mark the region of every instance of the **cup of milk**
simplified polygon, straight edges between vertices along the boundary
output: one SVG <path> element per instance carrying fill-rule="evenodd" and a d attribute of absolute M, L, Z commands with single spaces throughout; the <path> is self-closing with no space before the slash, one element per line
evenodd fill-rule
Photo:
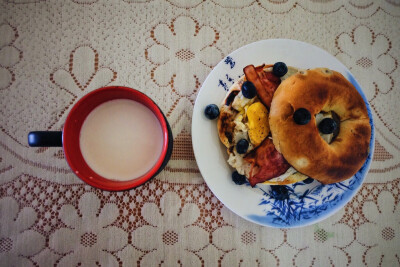
<path fill-rule="evenodd" d="M 146 95 L 134 89 L 118 86 L 111 86 L 98 89 L 89 93 L 83 97 L 73 106 L 66 119 L 62 132 L 40 131 L 33 131 L 28 134 L 28 144 L 32 147 L 39 147 L 62 146 L 67 162 L 74 173 L 85 182 L 92 186 L 105 190 L 116 191 L 129 189 L 140 185 L 157 175 L 166 165 L 171 156 L 173 144 L 173 137 L 168 121 L 157 105 Z"/>

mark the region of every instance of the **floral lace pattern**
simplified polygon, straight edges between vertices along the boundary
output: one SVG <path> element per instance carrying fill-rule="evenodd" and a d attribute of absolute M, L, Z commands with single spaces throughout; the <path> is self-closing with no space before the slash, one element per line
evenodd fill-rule
<path fill-rule="evenodd" d="M 346 247 L 354 240 L 353 230 L 347 225 L 338 223 L 333 220 L 329 221 L 327 220 L 306 228 L 302 231 L 298 231 L 288 230 L 287 234 L 288 238 L 288 242 L 296 248 L 301 250 L 294 256 L 294 261 L 296 265 L 317 266 L 344 266 L 349 265 L 351 257 L 349 255 L 344 249 Z M 340 220 L 343 215 L 344 210 L 333 216 L 336 220 Z"/>
<path fill-rule="evenodd" d="M 400 266 L 399 242 L 400 158 L 400 118 L 398 114 L 400 63 L 398 24 L 400 5 L 398 0 L 339 1 L 251 0 L 238 1 L 216 0 L 115 0 L 109 1 L 87 0 L 52 1 L 48 0 L 0 0 L 0 114 L 0 265 L 13 266 L 261 266 Z M 228 54 L 248 43 L 267 38 L 291 38 L 314 44 L 333 54 L 347 66 L 361 85 L 371 105 L 376 131 L 375 151 L 369 174 L 355 197 L 337 214 L 317 224 L 299 229 L 272 229 L 248 222 L 235 215 L 216 198 L 204 182 L 197 166 L 191 143 L 191 123 L 193 106 L 202 83 L 215 65 Z M 110 85 L 124 85 L 145 92 L 159 105 L 170 123 L 174 138 L 174 150 L 167 166 L 157 177 L 137 188 L 121 192 L 101 191 L 86 185 L 71 172 L 65 160 L 62 148 L 28 148 L 25 135 L 32 130 L 61 130 L 70 109 L 83 95 L 97 88 Z M 226 59 L 228 65 L 240 64 Z M 269 63 L 267 58 L 258 63 Z"/>
<path fill-rule="evenodd" d="M 34 266 L 28 257 L 34 255 L 43 249 L 45 244 L 45 237 L 35 231 L 29 229 L 35 224 L 37 214 L 32 208 L 26 207 L 19 211 L 19 205 L 12 197 L 5 197 L 0 200 L 0 259 L 2 259 L 2 264 L 9 266 Z"/>
<path fill-rule="evenodd" d="M 399 203 L 395 204 L 395 200 L 392 194 L 384 190 L 379 196 L 376 202 L 366 202 L 363 207 L 363 211 L 368 221 L 362 225 L 357 230 L 357 241 L 368 247 L 368 248 L 363 255 L 363 263 L 369 263 L 373 266 L 379 266 L 377 265 L 388 266 L 395 263 L 400 264 L 400 253 L 394 249 L 400 241 L 400 207 Z M 394 218 L 394 220 L 386 220 L 381 218 Z"/>
<path fill-rule="evenodd" d="M 207 231 L 197 226 L 191 225 L 198 220 L 200 215 L 200 211 L 197 205 L 188 203 L 181 207 L 180 198 L 176 193 L 168 192 L 160 200 L 161 210 L 154 203 L 146 203 L 143 207 L 141 211 L 145 220 L 148 225 L 141 226 L 132 233 L 132 240 L 139 249 L 149 252 L 141 259 L 142 266 L 148 266 L 152 264 L 163 263 L 169 266 L 180 264 L 184 266 L 193 265 L 199 265 L 201 262 L 194 252 L 199 250 L 208 245 L 209 241 Z M 153 238 L 160 241 L 154 243 L 142 243 L 149 237 Z M 180 247 L 182 243 L 188 244 L 184 251 L 180 251 Z M 191 240 L 191 237 L 196 237 L 196 240 Z"/>
<path fill-rule="evenodd" d="M 245 266 L 252 266 L 256 264 L 263 266 L 270 264 L 277 265 L 279 261 L 273 251 L 281 245 L 284 241 L 284 232 L 280 230 L 271 231 L 271 229 L 266 227 L 261 227 L 254 224 L 240 223 L 244 220 L 239 218 L 225 208 L 222 208 L 221 214 L 227 224 L 215 230 L 212 236 L 214 245 L 219 249 L 227 252 L 221 260 L 222 266 L 228 266 L 232 264 L 237 265 L 242 264 Z M 231 239 L 225 238 L 229 236 Z"/>
<path fill-rule="evenodd" d="M 22 51 L 16 48 L 13 44 L 18 36 L 18 34 L 15 28 L 9 24 L 5 23 L 0 24 L 0 33 L 2 37 L 0 44 L 0 90 L 6 89 L 10 87 L 15 80 L 15 75 L 12 70 L 13 66 L 17 64 L 21 60 L 22 56 Z"/>
<path fill-rule="evenodd" d="M 365 184 L 354 199 L 342 210 L 330 218 L 317 224 L 298 229 L 283 230 L 260 226 L 246 221 L 234 214 L 222 205 L 212 194 L 205 184 L 193 185 L 154 181 L 145 184 L 138 189 L 121 192 L 110 192 L 97 190 L 85 185 L 57 186 L 39 179 L 20 178 L 0 187 L 0 214 L 18 214 L 18 203 L 8 195 L 18 196 L 20 206 L 33 205 L 20 211 L 17 217 L 26 220 L 27 216 L 32 220 L 23 223 L 24 235 L 37 245 L 36 248 L 21 246 L 21 250 L 28 252 L 19 260 L 29 262 L 62 266 L 74 264 L 89 266 L 104 263 L 111 265 L 129 266 L 136 263 L 143 267 L 154 263 L 177 264 L 198 264 L 228 266 L 235 264 L 270 264 L 284 266 L 291 264 L 295 266 L 309 265 L 313 266 L 350 265 L 356 262 L 369 266 L 384 258 L 383 263 L 397 258 L 396 244 L 398 236 L 398 220 L 382 222 L 381 217 L 398 217 L 398 208 L 394 199 L 400 199 L 400 179 L 384 184 Z M 1 235 L 0 256 L 8 255 L 10 244 L 13 237 L 8 233 Z M 1 215 L 2 223 L 13 219 Z M 367 234 L 374 228 L 374 235 Z M 44 238 L 48 238 L 49 244 L 45 244 Z M 363 255 L 356 257 L 363 250 Z"/>
<path fill-rule="evenodd" d="M 151 76 L 156 85 L 160 87 L 164 87 L 168 86 L 172 88 L 172 93 L 180 97 L 187 97 L 193 104 L 199 84 L 199 73 L 204 73 L 210 70 L 222 57 L 222 53 L 214 46 L 219 38 L 219 32 L 208 26 L 202 26 L 195 20 L 190 17 L 179 16 L 169 24 L 158 24 L 151 32 L 151 36 L 155 43 L 145 51 L 146 58 L 153 64 L 157 66 L 151 70 Z"/>
<path fill-rule="evenodd" d="M 63 205 L 59 212 L 59 217 L 66 228 L 61 228 L 56 231 L 50 236 L 49 245 L 56 253 L 65 254 L 59 262 L 59 266 L 67 266 L 81 264 L 85 266 L 92 266 L 99 263 L 110 266 L 117 265 L 117 260 L 109 253 L 119 250 L 125 246 L 127 242 L 128 236 L 126 232 L 119 228 L 111 225 L 118 217 L 118 210 L 116 204 L 107 203 L 100 210 L 100 201 L 97 196 L 92 193 L 86 193 L 80 197 L 78 205 L 79 209 L 77 211 L 72 205 Z M 97 259 L 89 256 L 97 253 Z"/>
<path fill-rule="evenodd" d="M 376 34 L 369 28 L 365 26 L 360 26 L 352 30 L 351 34 L 345 33 L 338 36 L 337 41 L 337 46 L 340 52 L 337 56 L 341 59 L 346 66 L 352 66 L 351 70 L 356 77 L 365 77 L 361 82 L 363 88 L 367 88 L 366 92 L 370 93 L 367 96 L 369 101 L 373 101 L 379 94 L 386 94 L 393 90 L 394 81 L 391 74 L 394 72 L 397 67 L 397 61 L 390 53 L 392 45 L 388 37 L 387 37 L 382 34 Z M 372 73 L 374 73 L 374 77 L 368 77 L 368 73 Z"/>

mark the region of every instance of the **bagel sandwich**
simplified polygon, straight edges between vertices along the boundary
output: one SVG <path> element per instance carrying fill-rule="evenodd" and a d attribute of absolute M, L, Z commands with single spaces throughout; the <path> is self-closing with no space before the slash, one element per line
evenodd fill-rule
<path fill-rule="evenodd" d="M 275 65 L 248 66 L 244 68 L 244 75 L 231 86 L 219 109 L 220 113 L 217 124 L 219 138 L 226 148 L 228 155 L 228 162 L 240 175 L 245 176 L 252 186 L 260 183 L 272 185 L 285 185 L 301 181 L 310 177 L 324 184 L 339 182 L 352 177 L 361 167 L 367 158 L 371 131 L 366 106 L 361 96 L 350 82 L 339 73 L 325 68 L 320 68 L 309 70 L 300 70 L 280 63 L 287 69 L 283 73 L 275 70 Z"/>
<path fill-rule="evenodd" d="M 219 117 L 217 122 L 218 134 L 221 141 L 226 147 L 228 155 L 228 163 L 241 175 L 245 176 L 252 186 L 261 183 L 273 185 L 284 185 L 293 183 L 304 180 L 309 177 L 293 169 L 282 156 L 274 147 L 272 140 L 269 124 L 269 108 L 271 104 L 273 94 L 283 80 L 298 72 L 298 69 L 291 67 L 287 67 L 287 72 L 281 77 L 273 73 L 273 65 L 263 65 L 255 67 L 252 64 L 244 69 L 245 75 L 236 80 L 227 93 L 225 98 L 220 106 L 220 110 Z M 241 151 L 240 142 L 248 144 L 246 151 Z M 247 84 L 253 85 L 253 91 L 246 87 Z"/>

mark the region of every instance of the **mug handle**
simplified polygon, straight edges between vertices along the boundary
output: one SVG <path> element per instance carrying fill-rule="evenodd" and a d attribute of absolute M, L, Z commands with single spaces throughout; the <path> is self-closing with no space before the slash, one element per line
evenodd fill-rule
<path fill-rule="evenodd" d="M 34 147 L 62 147 L 62 131 L 33 131 L 28 134 L 28 142 L 29 146 Z"/>

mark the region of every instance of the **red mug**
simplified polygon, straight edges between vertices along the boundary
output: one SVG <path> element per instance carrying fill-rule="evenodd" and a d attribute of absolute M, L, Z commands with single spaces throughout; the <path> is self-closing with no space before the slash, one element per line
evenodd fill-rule
<path fill-rule="evenodd" d="M 28 133 L 28 144 L 32 147 L 63 147 L 65 157 L 71 169 L 78 177 L 91 186 L 99 188 L 104 190 L 115 191 L 125 190 L 139 186 L 157 175 L 165 166 L 169 160 L 172 153 L 173 143 L 173 138 L 171 129 L 166 118 L 158 106 L 146 95 L 134 89 L 118 86 L 111 86 L 95 90 L 82 97 L 72 108 L 68 115 L 62 131 L 36 131 Z M 124 99 L 133 100 L 142 104 L 152 111 L 160 123 L 162 129 L 163 141 L 161 154 L 153 167 L 142 176 L 126 181 L 113 180 L 105 178 L 98 174 L 90 168 L 83 157 L 81 150 L 79 141 L 81 128 L 86 118 L 90 112 L 100 105 L 108 101 L 117 99 Z"/>

